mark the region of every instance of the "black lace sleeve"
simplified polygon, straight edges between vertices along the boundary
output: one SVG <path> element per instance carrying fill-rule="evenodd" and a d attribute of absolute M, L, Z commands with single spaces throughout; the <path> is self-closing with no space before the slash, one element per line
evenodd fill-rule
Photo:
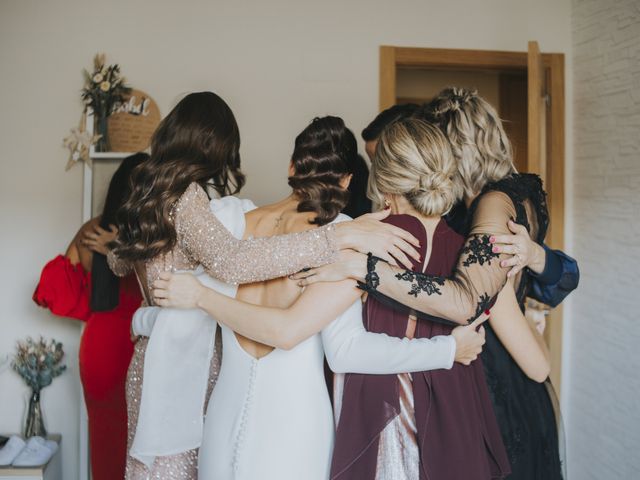
<path fill-rule="evenodd" d="M 483 195 L 474 210 L 472 225 L 454 273 L 449 279 L 396 268 L 386 263 L 369 261 L 367 277 L 361 287 L 370 293 L 387 302 L 392 300 L 398 302 L 408 309 L 426 314 L 429 318 L 438 317 L 460 324 L 471 322 L 489 307 L 506 282 L 507 270 L 500 266 L 500 261 L 508 256 L 493 253 L 490 241 L 492 235 L 508 233 L 507 221 L 511 218 L 517 218 L 514 205 L 509 196 L 501 192 L 490 192 Z"/>
<path fill-rule="evenodd" d="M 510 218 L 527 227 L 533 239 L 541 243 L 546 233 L 548 218 L 545 194 L 538 176 L 525 174 L 511 176 L 488 186 L 470 207 L 468 214 L 467 238 L 453 275 L 448 279 L 399 269 L 382 262 L 368 262 L 368 276 L 360 287 L 387 302 L 392 301 L 411 311 L 421 312 L 430 318 L 444 318 L 459 324 L 471 322 L 492 305 L 506 281 L 507 269 L 501 267 L 500 262 L 509 256 L 493 253 L 490 241 L 492 235 L 510 234 L 507 223 Z M 529 279 L 526 273 L 517 279 L 519 301 L 523 301 L 528 288 Z M 375 279 L 375 283 L 370 283 L 369 279 Z"/>

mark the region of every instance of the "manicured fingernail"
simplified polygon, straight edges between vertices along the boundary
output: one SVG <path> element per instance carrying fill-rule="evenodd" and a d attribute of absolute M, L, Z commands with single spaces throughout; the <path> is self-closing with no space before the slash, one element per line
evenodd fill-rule
<path fill-rule="evenodd" d="M 500 250 L 498 246 L 494 246 L 492 249 L 493 253 L 498 253 Z"/>
<path fill-rule="evenodd" d="M 490 243 L 495 243 L 495 236 L 491 236 L 489 240 L 490 240 Z"/>
<path fill-rule="evenodd" d="M 506 265 L 506 261 L 503 261 L 500 263 L 501 267 L 505 267 Z"/>

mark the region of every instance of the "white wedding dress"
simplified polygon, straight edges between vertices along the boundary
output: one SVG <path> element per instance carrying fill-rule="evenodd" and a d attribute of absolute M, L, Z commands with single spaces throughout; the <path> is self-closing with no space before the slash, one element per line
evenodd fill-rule
<path fill-rule="evenodd" d="M 202 442 L 199 454 L 199 480 L 327 480 L 329 476 L 334 434 L 334 419 L 325 381 L 323 362 L 325 355 L 332 370 L 338 373 L 391 374 L 452 367 L 455 351 L 455 342 L 452 337 L 423 338 L 410 340 L 367 332 L 363 327 L 361 302 L 359 300 L 321 332 L 309 338 L 290 350 L 275 349 L 258 360 L 242 348 L 233 331 L 221 324 L 223 349 L 220 373 L 207 409 Z M 244 215 L 237 202 L 226 197 L 224 201 L 212 200 L 212 209 L 229 230 L 240 239 L 244 233 Z M 164 314 L 161 308 L 149 307 L 137 312 L 134 318 L 134 329 L 150 330 L 156 317 Z M 342 215 L 335 221 L 343 221 L 349 218 Z"/>

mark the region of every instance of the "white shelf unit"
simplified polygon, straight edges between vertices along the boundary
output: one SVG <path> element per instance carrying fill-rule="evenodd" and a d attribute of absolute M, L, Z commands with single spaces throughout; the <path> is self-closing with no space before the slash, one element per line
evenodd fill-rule
<path fill-rule="evenodd" d="M 92 167 L 84 163 L 83 190 L 83 201 L 82 218 L 83 222 L 87 221 L 92 217 L 93 179 L 93 171 Z M 92 164 L 99 161 L 114 162 L 119 161 L 133 154 L 129 152 L 96 152 L 93 144 L 90 148 L 90 158 Z M 94 130 L 94 117 L 90 110 L 86 117 L 86 131 L 93 136 Z"/>

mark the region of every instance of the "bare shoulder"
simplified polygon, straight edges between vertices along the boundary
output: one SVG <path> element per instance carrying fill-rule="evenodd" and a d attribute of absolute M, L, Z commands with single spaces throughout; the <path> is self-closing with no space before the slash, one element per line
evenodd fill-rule
<path fill-rule="evenodd" d="M 246 234 L 261 237 L 303 232 L 318 227 L 308 221 L 316 215 L 312 212 L 283 211 L 277 204 L 260 207 L 245 214 L 246 226 Z"/>
<path fill-rule="evenodd" d="M 245 236 L 265 236 L 269 235 L 262 232 L 264 230 L 269 218 L 275 218 L 272 206 L 262 206 L 245 213 Z"/>

